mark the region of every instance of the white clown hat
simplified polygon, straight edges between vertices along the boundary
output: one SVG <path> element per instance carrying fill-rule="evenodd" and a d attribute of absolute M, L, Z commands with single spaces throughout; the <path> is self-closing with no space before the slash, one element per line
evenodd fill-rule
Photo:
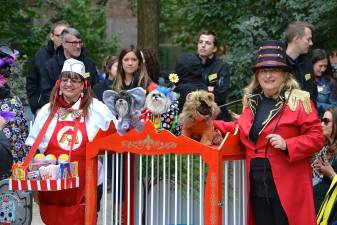
<path fill-rule="evenodd" d="M 72 58 L 65 60 L 63 66 L 61 73 L 64 72 L 74 72 L 78 74 L 84 78 L 85 78 L 85 66 L 82 61 L 77 60 Z"/>

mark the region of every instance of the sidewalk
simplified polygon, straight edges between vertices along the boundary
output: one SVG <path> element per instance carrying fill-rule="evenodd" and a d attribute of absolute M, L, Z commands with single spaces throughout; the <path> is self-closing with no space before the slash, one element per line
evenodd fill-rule
<path fill-rule="evenodd" d="M 39 207 L 38 206 L 34 201 L 33 206 L 32 222 L 31 224 L 34 225 L 44 225 L 44 224 L 41 219 L 39 211 Z"/>

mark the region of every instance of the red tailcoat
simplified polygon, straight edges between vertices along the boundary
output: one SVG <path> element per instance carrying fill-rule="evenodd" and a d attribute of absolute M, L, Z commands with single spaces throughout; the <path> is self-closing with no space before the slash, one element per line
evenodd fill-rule
<path fill-rule="evenodd" d="M 302 104 L 300 101 L 294 112 L 287 105 L 274 132 L 282 136 L 286 141 L 288 152 L 273 148 L 269 143 L 268 155 L 275 184 L 281 203 L 288 217 L 289 225 L 316 225 L 312 186 L 312 169 L 310 165 L 310 158 L 314 153 L 322 148 L 324 139 L 317 113 L 314 106 L 311 101 L 312 112 L 306 113 Z M 247 192 L 250 197 L 250 183 L 249 177 L 250 171 L 250 163 L 252 158 L 260 157 L 264 158 L 267 141 L 266 136 L 271 134 L 278 117 L 282 110 L 279 110 L 274 116 L 266 125 L 260 133 L 255 145 L 249 138 L 249 133 L 253 123 L 254 115 L 251 108 L 246 107 L 237 122 L 230 122 L 216 121 L 214 126 L 224 133 L 233 131 L 236 124 L 238 122 L 240 133 L 240 139 L 246 151 L 247 185 Z M 250 204 L 249 196 L 247 210 L 248 215 L 248 225 L 255 225 Z"/>

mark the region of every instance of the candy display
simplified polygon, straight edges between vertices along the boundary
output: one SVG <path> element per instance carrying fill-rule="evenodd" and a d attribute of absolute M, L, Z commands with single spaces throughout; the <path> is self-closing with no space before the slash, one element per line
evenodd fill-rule
<path fill-rule="evenodd" d="M 47 154 L 49 155 L 46 155 L 45 159 L 43 160 L 49 163 L 50 164 L 54 164 L 54 166 L 57 162 L 57 160 L 55 156 L 56 155 L 51 154 Z"/>
<path fill-rule="evenodd" d="M 68 162 L 69 158 L 70 157 L 66 154 L 61 154 L 58 158 L 58 163 L 60 164 L 61 163 Z"/>
<path fill-rule="evenodd" d="M 23 168 L 22 169 L 22 164 L 24 163 L 20 162 L 17 162 L 19 163 L 14 163 L 12 167 L 12 175 L 14 179 L 22 180 L 26 179 L 26 174 Z"/>
<path fill-rule="evenodd" d="M 78 162 L 68 162 L 70 157 L 66 154 L 62 154 L 58 156 L 58 161 L 55 155 L 51 154 L 45 155 L 41 153 L 37 153 L 33 158 L 33 162 L 29 164 L 26 170 L 23 167 L 23 163 L 19 162 L 14 164 L 12 168 L 13 173 L 12 175 L 13 179 L 20 180 L 52 180 L 70 178 L 78 176 Z"/>
<path fill-rule="evenodd" d="M 59 178 L 67 178 L 71 177 L 78 176 L 78 162 L 69 162 L 71 163 L 65 162 L 67 163 L 61 163 L 59 164 L 60 168 L 60 171 Z"/>
<path fill-rule="evenodd" d="M 59 177 L 60 165 L 49 165 L 47 166 L 43 166 L 39 168 L 39 172 L 42 180 L 47 179 L 58 179 Z"/>
<path fill-rule="evenodd" d="M 48 162 L 44 160 L 45 161 L 35 162 L 28 165 L 28 171 L 33 171 L 37 170 L 42 166 L 46 166 L 50 164 Z"/>
<path fill-rule="evenodd" d="M 35 163 L 39 163 L 43 162 L 44 158 L 45 160 L 45 155 L 41 153 L 39 153 L 34 156 L 34 161 Z"/>
<path fill-rule="evenodd" d="M 27 174 L 27 179 L 32 180 L 33 179 L 37 179 L 37 180 L 41 178 L 40 175 L 39 171 L 28 171 Z"/>

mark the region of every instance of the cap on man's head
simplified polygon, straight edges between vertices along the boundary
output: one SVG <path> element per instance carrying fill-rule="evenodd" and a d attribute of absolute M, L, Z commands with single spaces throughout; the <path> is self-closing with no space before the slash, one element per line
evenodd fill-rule
<path fill-rule="evenodd" d="M 281 41 L 271 40 L 267 40 L 261 42 L 258 52 L 257 61 L 256 65 L 252 68 L 255 73 L 258 69 L 271 68 L 279 68 L 289 72 L 291 72 L 291 68 L 287 65 L 285 55 L 285 46 Z"/>
<path fill-rule="evenodd" d="M 72 58 L 65 60 L 63 66 L 61 73 L 64 72 L 74 72 L 81 76 L 81 77 L 85 78 L 85 66 L 82 61 L 77 60 Z"/>

